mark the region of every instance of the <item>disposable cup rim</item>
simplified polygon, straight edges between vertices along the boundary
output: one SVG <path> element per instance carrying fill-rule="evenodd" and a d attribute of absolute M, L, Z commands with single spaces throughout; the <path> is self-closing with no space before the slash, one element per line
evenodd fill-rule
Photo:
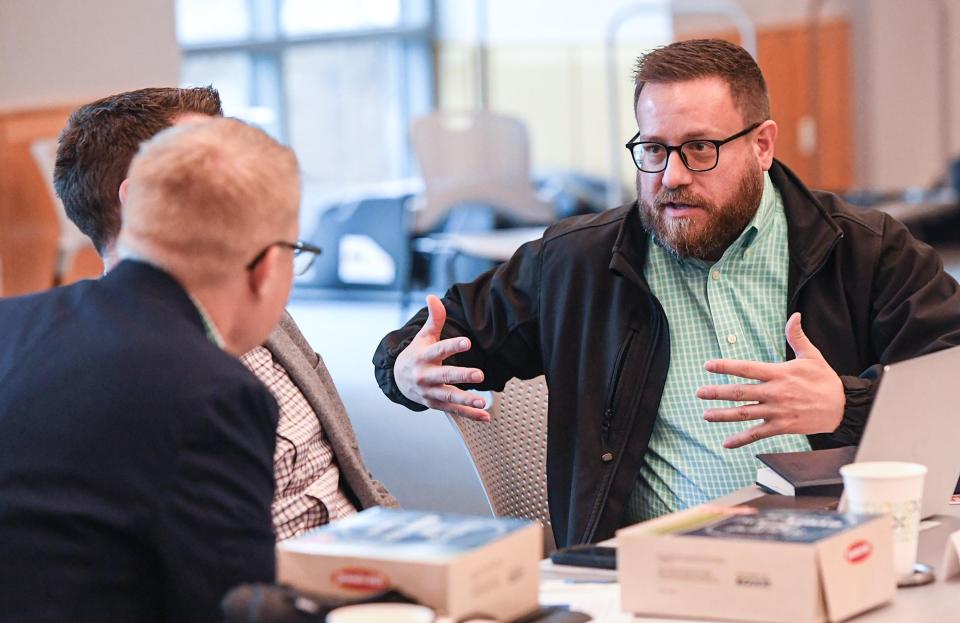
<path fill-rule="evenodd" d="M 344 606 L 333 610 L 327 614 L 327 621 L 332 621 L 341 618 L 346 621 L 351 619 L 355 616 L 368 615 L 395 615 L 404 614 L 422 621 L 435 621 L 435 611 L 427 606 L 416 604 L 392 602 L 373 602 L 375 603 L 356 604 Z"/>
<path fill-rule="evenodd" d="M 891 461 L 877 461 L 847 464 L 841 467 L 840 472 L 841 476 L 870 480 L 883 480 L 899 478 L 909 478 L 923 476 L 928 472 L 928 468 L 923 464 L 907 462 Z M 883 473 L 883 470 L 893 468 L 903 471 L 900 473 Z"/>

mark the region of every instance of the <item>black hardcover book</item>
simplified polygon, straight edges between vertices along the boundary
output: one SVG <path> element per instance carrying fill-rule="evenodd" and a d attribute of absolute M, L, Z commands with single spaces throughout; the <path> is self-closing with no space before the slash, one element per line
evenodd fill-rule
<path fill-rule="evenodd" d="M 758 469 L 756 483 L 771 491 L 785 495 L 806 496 L 839 496 L 843 489 L 842 481 L 839 471 L 841 466 L 854 462 L 857 449 L 854 445 L 839 448 L 801 452 L 759 454 L 755 456 L 766 466 Z"/>

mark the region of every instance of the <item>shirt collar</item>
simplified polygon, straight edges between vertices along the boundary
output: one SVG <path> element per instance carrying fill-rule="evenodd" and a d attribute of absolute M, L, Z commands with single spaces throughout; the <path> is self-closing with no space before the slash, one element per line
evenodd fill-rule
<path fill-rule="evenodd" d="M 207 337 L 212 342 L 218 346 L 221 350 L 225 349 L 225 342 L 215 324 L 202 305 L 188 290 L 187 292 L 188 296 L 195 306 L 202 319 Z"/>
<path fill-rule="evenodd" d="M 778 203 L 778 198 L 776 189 L 773 185 L 768 172 L 764 171 L 763 176 L 763 190 L 759 206 L 754 216 L 741 235 L 730 247 L 735 249 L 739 247 L 745 249 L 749 247 L 761 232 L 769 228 Z"/>

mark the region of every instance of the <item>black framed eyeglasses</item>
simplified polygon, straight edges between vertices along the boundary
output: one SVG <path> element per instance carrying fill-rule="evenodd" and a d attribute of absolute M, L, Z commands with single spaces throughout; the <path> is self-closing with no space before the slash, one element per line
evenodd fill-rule
<path fill-rule="evenodd" d="M 310 268 L 318 255 L 322 254 L 322 249 L 303 241 L 298 241 L 294 243 L 283 241 L 278 241 L 270 244 L 265 247 L 247 264 L 246 269 L 251 270 L 261 261 L 271 247 L 280 246 L 293 250 L 293 259 L 294 263 L 293 272 L 295 276 L 300 276 L 306 273 Z"/>
<path fill-rule="evenodd" d="M 722 140 L 699 139 L 688 140 L 678 145 L 667 145 L 663 143 L 651 141 L 636 141 L 639 131 L 625 146 L 632 156 L 635 165 L 640 171 L 648 173 L 658 173 L 665 170 L 672 152 L 677 151 L 683 163 L 691 172 L 707 172 L 718 166 L 720 147 L 725 144 L 748 134 L 760 126 L 764 122 L 757 122 L 738 132 Z"/>

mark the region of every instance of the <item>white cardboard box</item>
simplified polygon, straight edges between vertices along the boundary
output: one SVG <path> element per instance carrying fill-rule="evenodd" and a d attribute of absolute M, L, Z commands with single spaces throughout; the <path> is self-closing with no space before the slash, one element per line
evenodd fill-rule
<path fill-rule="evenodd" d="M 701 506 L 619 530 L 617 536 L 622 610 L 638 614 L 781 623 L 814 623 L 841 621 L 891 601 L 896 589 L 893 561 L 891 525 L 885 516 L 851 516 L 834 513 Z"/>
<path fill-rule="evenodd" d="M 534 522 L 512 519 L 500 519 L 378 508 L 373 508 L 277 544 L 278 581 L 306 592 L 357 598 L 392 588 L 400 590 L 418 601 L 455 620 L 472 615 L 481 615 L 498 620 L 516 619 L 538 608 L 539 561 L 542 556 L 542 529 Z"/>

